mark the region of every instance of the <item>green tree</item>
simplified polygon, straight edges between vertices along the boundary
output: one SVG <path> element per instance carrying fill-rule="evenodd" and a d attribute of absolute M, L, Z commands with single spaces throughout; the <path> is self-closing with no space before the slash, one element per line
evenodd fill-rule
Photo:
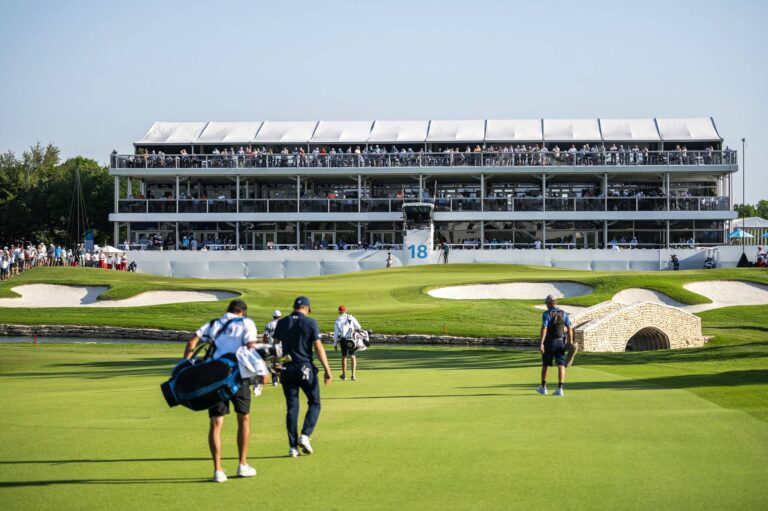
<path fill-rule="evenodd" d="M 757 205 L 756 210 L 757 208 L 757 215 L 761 217 L 761 218 L 768 219 L 768 200 L 760 200 Z"/>
<path fill-rule="evenodd" d="M 748 204 L 735 204 L 734 209 L 739 215 L 739 217 L 753 217 L 758 215 L 757 209 L 754 205 Z"/>

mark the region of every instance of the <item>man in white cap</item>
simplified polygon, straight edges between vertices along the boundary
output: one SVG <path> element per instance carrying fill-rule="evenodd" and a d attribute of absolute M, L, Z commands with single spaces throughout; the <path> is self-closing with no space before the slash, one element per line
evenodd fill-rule
<path fill-rule="evenodd" d="M 265 325 L 263 335 L 263 343 L 274 344 L 274 335 L 275 329 L 277 325 L 278 320 L 282 317 L 280 310 L 274 310 L 272 314 L 272 320 Z M 272 378 L 272 385 L 277 386 L 279 377 L 277 373 L 273 373 Z"/>
<path fill-rule="evenodd" d="M 544 395 L 548 394 L 546 379 L 547 380 L 548 367 L 556 361 L 558 368 L 558 387 L 553 396 L 564 396 L 563 386 L 565 379 L 565 370 L 567 363 L 566 345 L 573 343 L 573 329 L 569 315 L 557 307 L 557 298 L 550 294 L 545 300 L 547 310 L 543 314 L 539 349 L 542 355 L 541 385 L 537 388 L 537 392 Z"/>

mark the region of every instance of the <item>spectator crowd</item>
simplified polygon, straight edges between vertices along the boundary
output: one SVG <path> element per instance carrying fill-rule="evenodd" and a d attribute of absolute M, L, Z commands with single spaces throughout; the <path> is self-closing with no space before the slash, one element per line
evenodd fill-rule
<path fill-rule="evenodd" d="M 85 245 L 81 244 L 74 248 L 68 248 L 61 245 L 49 244 L 15 243 L 8 245 L 4 245 L 0 252 L 0 281 L 5 281 L 27 270 L 39 267 L 90 267 L 123 271 L 135 271 L 135 263 L 129 264 L 126 253 L 105 247 L 94 246 L 93 250 L 87 250 Z"/>

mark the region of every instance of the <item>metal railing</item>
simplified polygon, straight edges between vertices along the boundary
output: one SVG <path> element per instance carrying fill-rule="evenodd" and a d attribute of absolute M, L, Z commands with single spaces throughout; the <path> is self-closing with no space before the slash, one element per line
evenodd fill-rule
<path fill-rule="evenodd" d="M 606 148 L 595 151 L 579 149 L 558 150 L 548 149 L 544 151 L 472 152 L 414 152 L 404 151 L 397 153 L 339 153 L 331 154 L 294 152 L 277 154 L 257 153 L 214 155 L 152 153 L 136 155 L 112 155 L 110 165 L 114 168 L 179 168 L 314 168 L 440 167 L 522 167 L 539 166 L 543 167 L 584 166 L 631 166 L 650 165 L 677 166 L 737 165 L 737 150 L 697 151 L 682 150 L 652 151 L 638 150 L 612 151 Z"/>
<path fill-rule="evenodd" d="M 435 198 L 421 199 L 426 202 L 434 203 L 436 212 L 553 212 L 692 211 L 728 211 L 730 207 L 729 197 L 714 196 L 710 197 L 593 197 L 586 198 L 578 197 L 506 197 L 481 199 L 477 198 Z M 118 201 L 118 213 L 210 213 L 349 213 L 402 212 L 403 199 L 305 199 L 298 199 L 179 199 L 122 199 Z"/>

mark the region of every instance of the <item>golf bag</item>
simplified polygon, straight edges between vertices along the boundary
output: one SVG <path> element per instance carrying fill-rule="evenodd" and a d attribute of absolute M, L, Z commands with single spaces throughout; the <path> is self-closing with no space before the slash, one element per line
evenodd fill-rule
<path fill-rule="evenodd" d="M 278 374 L 282 369 L 282 364 L 292 361 L 292 356 L 283 354 L 282 343 L 267 344 L 263 343 L 260 343 L 255 345 L 255 350 L 258 355 L 267 362 L 267 368 L 273 375 Z"/>
<path fill-rule="evenodd" d="M 340 341 L 343 342 L 351 355 L 358 351 L 363 351 L 370 347 L 370 331 L 353 329 L 349 332 L 348 336 Z"/>
<path fill-rule="evenodd" d="M 175 366 L 169 380 L 161 384 L 161 391 L 168 405 L 172 407 L 180 404 L 194 411 L 206 410 L 219 403 L 231 399 L 239 390 L 242 385 L 237 359 L 234 354 L 226 354 L 217 359 L 211 358 L 215 349 L 215 336 L 210 343 L 201 344 L 189 359 L 184 359 Z M 223 333 L 235 319 L 224 323 L 217 335 Z M 201 359 L 197 356 L 203 349 L 207 349 L 205 354 Z"/>

